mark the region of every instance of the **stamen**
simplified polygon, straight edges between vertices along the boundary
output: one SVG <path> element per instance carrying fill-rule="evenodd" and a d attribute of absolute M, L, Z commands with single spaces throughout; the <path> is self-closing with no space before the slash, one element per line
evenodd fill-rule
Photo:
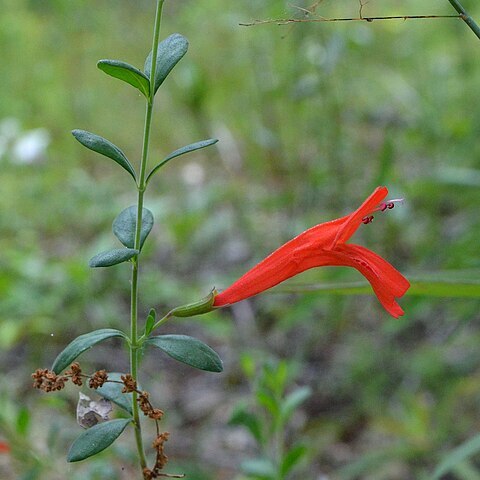
<path fill-rule="evenodd" d="M 404 201 L 403 197 L 398 199 L 386 200 L 388 201 L 384 202 L 380 203 L 376 209 L 374 209 L 372 213 L 377 211 L 381 211 L 382 212 L 388 209 L 392 209 L 394 208 L 396 203 L 398 203 L 402 204 Z"/>
<path fill-rule="evenodd" d="M 373 213 L 362 218 L 362 222 L 363 224 L 367 224 L 372 223 L 374 217 L 372 214 L 376 212 L 383 212 L 388 209 L 390 210 L 394 208 L 396 203 L 402 204 L 404 201 L 405 200 L 403 198 L 388 200 L 385 202 L 380 203 L 371 213 Z"/>

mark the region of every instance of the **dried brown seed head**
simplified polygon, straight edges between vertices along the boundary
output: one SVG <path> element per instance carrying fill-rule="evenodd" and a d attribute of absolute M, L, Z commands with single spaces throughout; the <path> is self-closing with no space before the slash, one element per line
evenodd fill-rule
<path fill-rule="evenodd" d="M 89 381 L 89 387 L 95 389 L 96 389 L 102 386 L 108 379 L 108 375 L 106 371 L 104 370 L 100 370 L 95 372 L 94 372 Z"/>
<path fill-rule="evenodd" d="M 65 383 L 69 380 L 66 376 L 57 376 L 54 372 L 47 369 L 38 369 L 31 375 L 34 380 L 33 387 L 40 389 L 48 393 L 49 392 L 61 390 L 65 387 Z"/>
<path fill-rule="evenodd" d="M 122 389 L 122 393 L 130 393 L 136 391 L 137 391 L 137 384 L 135 380 L 131 375 L 132 374 L 126 374 L 121 376 L 121 380 L 122 380 L 124 384 L 124 388 Z"/>
<path fill-rule="evenodd" d="M 75 385 L 82 386 L 83 384 L 83 380 L 81 376 L 82 374 L 82 370 L 78 362 L 75 362 L 71 364 L 70 369 L 65 372 L 65 376 L 66 375 L 70 376 L 71 380 Z"/>

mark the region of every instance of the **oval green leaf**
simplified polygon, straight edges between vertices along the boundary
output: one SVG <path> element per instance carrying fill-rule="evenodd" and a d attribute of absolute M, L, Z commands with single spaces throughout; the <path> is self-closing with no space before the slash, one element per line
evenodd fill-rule
<path fill-rule="evenodd" d="M 172 159 L 179 156 L 216 144 L 219 141 L 216 139 L 209 139 L 193 143 L 178 149 L 172 152 L 160 162 L 160 163 L 156 165 L 148 175 L 146 181 L 147 185 L 152 176 L 162 167 L 168 162 Z"/>
<path fill-rule="evenodd" d="M 286 478 L 290 472 L 303 458 L 307 454 L 308 450 L 305 445 L 300 444 L 295 446 L 284 455 L 281 464 L 280 470 L 281 474 L 281 478 Z"/>
<path fill-rule="evenodd" d="M 112 227 L 114 235 L 119 239 L 121 243 L 127 247 L 132 249 L 134 248 L 136 231 L 137 213 L 137 206 L 135 205 L 127 208 L 120 213 L 114 221 Z M 145 208 L 143 208 L 141 233 L 140 242 L 140 249 L 141 249 L 154 224 L 154 218 L 152 212 Z"/>
<path fill-rule="evenodd" d="M 123 393 L 122 390 L 124 386 L 123 383 L 114 383 L 117 382 L 121 382 L 121 373 L 109 372 L 108 375 L 108 380 L 111 380 L 115 382 L 106 382 L 100 387 L 94 390 L 97 394 L 109 400 L 117 405 L 132 415 L 132 393 Z"/>
<path fill-rule="evenodd" d="M 136 174 L 133 167 L 123 152 L 116 145 L 102 137 L 87 131 L 77 129 L 72 131 L 72 135 L 85 147 L 95 152 L 105 156 L 113 160 L 121 166 L 136 180 Z"/>
<path fill-rule="evenodd" d="M 149 336 L 152 331 L 155 324 L 156 318 L 156 313 L 155 309 L 152 308 L 149 313 L 146 320 L 145 327 L 145 336 Z"/>
<path fill-rule="evenodd" d="M 296 409 L 305 401 L 311 396 L 312 392 L 310 387 L 302 387 L 297 389 L 292 392 L 286 397 L 282 403 L 281 408 L 281 413 L 283 421 L 286 422 L 291 416 Z"/>
<path fill-rule="evenodd" d="M 276 468 L 270 460 L 266 458 L 258 458 L 256 459 L 247 459 L 241 463 L 241 470 L 247 475 L 256 477 L 259 480 L 278 480 L 277 472 Z"/>
<path fill-rule="evenodd" d="M 139 251 L 131 248 L 123 248 L 119 249 L 114 249 L 100 253 L 91 258 L 88 265 L 92 268 L 103 267 L 107 267 L 119 264 L 125 262 L 129 260 L 139 253 Z"/>
<path fill-rule="evenodd" d="M 112 444 L 120 435 L 132 420 L 131 417 L 127 419 L 118 419 L 100 423 L 82 433 L 74 442 L 71 446 L 67 456 L 67 462 L 75 462 L 83 460 L 92 456 L 102 451 Z"/>
<path fill-rule="evenodd" d="M 147 340 L 145 344 L 150 344 L 160 349 L 165 353 L 176 360 L 198 369 L 213 372 L 223 372 L 223 364 L 219 356 L 212 348 L 195 338 L 183 335 L 163 335 L 153 337 Z"/>
<path fill-rule="evenodd" d="M 80 336 L 73 340 L 56 358 L 52 366 L 52 370 L 57 374 L 59 374 L 73 362 L 81 353 L 95 345 L 109 338 L 116 337 L 120 337 L 127 338 L 123 332 L 115 329 L 100 329 Z"/>
<path fill-rule="evenodd" d="M 147 98 L 149 97 L 150 87 L 149 78 L 141 71 L 129 64 L 122 61 L 116 60 L 105 59 L 98 61 L 97 66 L 100 70 L 113 77 L 121 80 L 135 87 Z"/>
<path fill-rule="evenodd" d="M 257 441 L 262 446 L 264 442 L 262 430 L 262 426 L 258 418 L 253 414 L 247 411 L 245 407 L 241 406 L 236 409 L 233 413 L 229 421 L 229 424 L 234 425 L 240 425 L 245 427 L 252 435 Z"/>
<path fill-rule="evenodd" d="M 168 75 L 175 66 L 183 57 L 186 53 L 188 49 L 188 40 L 180 34 L 176 33 L 171 35 L 158 44 L 155 78 L 155 88 L 153 93 L 155 94 L 158 89 Z M 152 52 L 150 52 L 145 62 L 144 68 L 146 77 L 150 77 L 152 60 Z"/>

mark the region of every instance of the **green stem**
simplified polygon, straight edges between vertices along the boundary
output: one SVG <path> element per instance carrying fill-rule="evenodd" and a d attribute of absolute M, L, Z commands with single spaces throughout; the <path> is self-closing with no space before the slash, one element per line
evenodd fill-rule
<path fill-rule="evenodd" d="M 141 242 L 141 231 L 143 216 L 143 208 L 145 188 L 145 175 L 147 164 L 154 100 L 154 89 L 155 81 L 156 61 L 163 5 L 165 0 L 157 0 L 157 7 L 156 12 L 153 38 L 152 57 L 150 77 L 150 95 L 147 101 L 140 171 L 138 182 L 137 221 L 136 225 L 134 249 L 140 250 Z M 139 346 L 138 327 L 138 294 L 139 254 L 133 261 L 132 265 L 131 282 L 131 323 L 130 336 L 131 340 L 130 349 L 130 369 L 132 377 L 138 381 Z M 137 400 L 137 392 L 132 392 L 132 410 L 135 427 L 135 436 L 139 458 L 140 465 L 142 470 L 147 467 L 147 463 L 143 443 L 139 411 Z"/>
<path fill-rule="evenodd" d="M 458 0 L 449 0 L 450 3 L 469 27 L 480 40 L 480 27 L 473 19 L 470 15 L 460 3 Z"/>
<path fill-rule="evenodd" d="M 137 331 L 138 309 L 138 259 L 133 262 L 132 270 L 131 291 L 131 334 L 130 357 L 130 368 L 131 374 L 134 379 L 138 379 L 138 335 Z M 132 392 L 132 410 L 135 427 L 135 436 L 140 464 L 142 470 L 147 467 L 147 463 L 143 445 L 139 409 L 137 401 L 137 392 Z"/>
<path fill-rule="evenodd" d="M 156 322 L 152 328 L 152 332 L 153 331 L 168 320 L 172 317 L 172 313 L 170 312 L 166 314 L 166 315 Z"/>

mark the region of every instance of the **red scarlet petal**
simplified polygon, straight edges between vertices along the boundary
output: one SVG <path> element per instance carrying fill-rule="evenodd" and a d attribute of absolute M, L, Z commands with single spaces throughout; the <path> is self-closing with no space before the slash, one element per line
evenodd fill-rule
<path fill-rule="evenodd" d="M 349 217 L 345 217 L 318 225 L 304 232 L 280 247 L 251 269 L 225 290 L 215 297 L 214 306 L 219 307 L 235 303 L 260 293 L 307 269 L 317 266 L 319 264 L 311 265 L 305 260 L 315 257 L 333 242 L 339 227 Z"/>
<path fill-rule="evenodd" d="M 408 280 L 388 262 L 372 251 L 357 245 L 349 244 L 338 246 L 335 250 L 343 261 L 343 265 L 354 267 L 369 281 L 378 299 L 383 306 L 393 317 L 397 318 L 405 313 L 395 300 L 404 295 L 410 286 Z"/>
<path fill-rule="evenodd" d="M 381 187 L 377 187 L 374 191 L 362 204 L 358 209 L 348 216 L 348 219 L 338 231 L 335 239 L 334 240 L 334 245 L 348 241 L 362 223 L 362 219 L 374 210 L 382 200 L 386 198 L 388 194 L 388 189 L 383 186 Z"/>
<path fill-rule="evenodd" d="M 9 453 L 10 451 L 10 447 L 6 442 L 2 441 L 0 441 L 0 453 Z"/>
<path fill-rule="evenodd" d="M 218 307 L 232 304 L 258 294 L 270 288 L 299 273 L 298 265 L 297 261 L 290 251 L 281 247 L 246 273 L 225 290 L 218 294 L 215 298 L 213 306 Z"/>

